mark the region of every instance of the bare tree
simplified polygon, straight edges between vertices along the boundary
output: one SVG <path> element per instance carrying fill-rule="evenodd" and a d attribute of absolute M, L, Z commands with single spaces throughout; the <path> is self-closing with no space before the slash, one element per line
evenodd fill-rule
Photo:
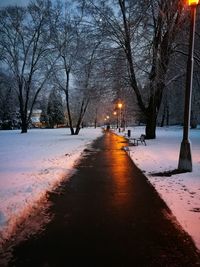
<path fill-rule="evenodd" d="M 19 103 L 21 120 L 21 132 L 26 134 L 30 120 L 33 108 L 38 96 L 50 74 L 51 66 L 50 64 L 52 60 L 49 51 L 50 50 L 49 43 L 49 39 L 47 19 L 47 15 L 50 2 L 46 1 L 37 0 L 30 4 L 27 8 L 17 7 L 9 7 L 5 8 L 0 11 L 0 31 L 1 35 L 0 40 L 1 59 L 4 63 L 5 68 L 10 72 L 13 78 L 14 82 L 13 86 L 16 91 Z"/>
<path fill-rule="evenodd" d="M 76 126 L 75 134 L 78 134 L 86 112 L 89 104 L 91 100 L 96 98 L 99 92 L 97 89 L 98 89 L 97 85 L 96 80 L 97 77 L 95 73 L 97 71 L 98 59 L 99 61 L 98 54 L 98 47 L 99 49 L 101 43 L 101 39 L 98 40 L 98 36 L 93 36 L 93 34 L 87 34 L 85 39 L 84 46 L 84 55 L 80 56 L 78 63 L 77 61 L 76 79 L 76 83 L 78 91 L 79 99 L 80 103 Z M 96 37 L 97 39 L 94 38 Z"/>
<path fill-rule="evenodd" d="M 79 51 L 80 41 L 79 24 L 79 20 L 75 20 L 74 13 L 71 9 L 72 8 L 69 1 L 66 1 L 64 7 L 58 2 L 51 14 L 51 41 L 58 56 L 58 61 L 54 68 L 54 79 L 59 88 L 64 92 L 66 101 L 67 111 L 70 130 L 72 135 L 75 134 L 70 105 L 70 85 L 71 87 L 70 78 L 72 77 L 72 73 L 74 66 L 77 61 Z"/>
<path fill-rule="evenodd" d="M 47 111 L 48 123 L 48 127 L 49 125 L 52 129 L 53 128 L 56 126 L 58 127 L 59 124 L 64 124 L 64 111 L 63 107 L 62 98 L 60 92 L 56 88 L 52 88 L 54 89 L 50 92 L 48 99 Z"/>
<path fill-rule="evenodd" d="M 105 1 L 85 0 L 91 15 L 97 23 L 97 27 L 102 29 L 103 35 L 106 36 L 106 42 L 110 41 L 111 48 L 118 46 L 124 50 L 124 54 L 127 60 L 130 85 L 134 91 L 139 106 L 146 118 L 146 138 L 156 138 L 156 122 L 162 99 L 162 93 L 165 87 L 165 82 L 171 53 L 173 49 L 173 45 L 178 31 L 180 30 L 182 18 L 182 1 L 174 0 L 145 0 L 130 1 L 132 0 Z M 98 18 L 100 18 L 100 24 Z"/>
<path fill-rule="evenodd" d="M 165 110 L 168 111 L 168 115 L 171 123 L 175 123 L 179 124 L 183 123 L 184 101 L 184 95 L 186 83 L 186 67 L 188 55 L 189 43 L 189 32 L 190 20 L 189 16 L 190 14 L 189 10 L 186 10 L 185 17 L 185 23 L 177 36 L 176 40 L 173 46 L 173 51 L 168 68 L 165 87 L 166 85 L 167 97 L 164 93 L 161 110 Z M 192 99 L 191 126 L 194 127 L 194 124 L 197 125 L 197 122 L 200 121 L 199 104 L 200 96 L 198 83 L 198 79 L 200 76 L 200 70 L 199 66 L 198 57 L 200 50 L 200 40 L 199 36 L 200 28 L 200 13 L 197 11 L 197 18 L 196 23 L 197 23 L 195 39 L 194 56 L 194 67 L 193 86 Z M 166 104 L 166 97 L 168 100 L 168 109 L 163 109 Z"/>
<path fill-rule="evenodd" d="M 92 84 L 92 78 L 96 55 L 97 50 L 101 42 L 98 36 L 93 33 L 91 29 L 82 19 L 82 7 L 76 14 L 76 8 L 67 1 L 64 7 L 58 3 L 54 14 L 51 18 L 52 43 L 58 55 L 59 59 L 54 68 L 54 78 L 56 83 L 65 94 L 68 118 L 70 130 L 72 135 L 77 135 L 80 131 L 82 122 L 92 96 L 92 91 L 94 87 Z"/>
<path fill-rule="evenodd" d="M 15 118 L 16 110 L 17 110 L 16 97 L 15 93 L 13 92 L 12 85 L 12 81 L 9 76 L 2 72 L 0 72 L 0 125 L 1 129 L 11 129 L 16 126 Z"/>

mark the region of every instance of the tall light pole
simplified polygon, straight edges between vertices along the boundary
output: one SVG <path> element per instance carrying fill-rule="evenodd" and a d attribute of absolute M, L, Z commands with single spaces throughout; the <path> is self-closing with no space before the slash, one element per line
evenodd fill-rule
<path fill-rule="evenodd" d="M 189 52 L 187 64 L 186 85 L 185 92 L 185 96 L 184 117 L 183 138 L 181 145 L 179 157 L 178 169 L 191 172 L 192 170 L 192 161 L 191 148 L 189 138 L 190 119 L 191 107 L 191 96 L 192 92 L 193 72 L 193 64 L 194 42 L 195 30 L 196 14 L 196 10 L 198 3 L 199 5 L 199 0 L 188 0 L 188 4 L 190 7 L 191 14 L 191 18 L 189 46 Z"/>
<path fill-rule="evenodd" d="M 114 116 L 117 116 L 116 127 L 117 129 L 118 127 L 118 114 L 115 110 L 113 113 Z M 115 122 L 114 121 L 114 123 L 115 123 Z"/>
<path fill-rule="evenodd" d="M 122 103 L 119 102 L 118 105 L 118 107 L 120 111 L 120 123 L 119 124 L 121 128 L 122 126 Z"/>

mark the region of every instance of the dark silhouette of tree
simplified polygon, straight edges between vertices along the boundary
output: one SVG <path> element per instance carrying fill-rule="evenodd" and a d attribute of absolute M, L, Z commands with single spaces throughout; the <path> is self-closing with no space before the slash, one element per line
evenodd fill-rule
<path fill-rule="evenodd" d="M 49 96 L 47 109 L 47 113 L 48 123 L 51 128 L 54 128 L 54 126 L 58 126 L 59 124 L 63 124 L 64 122 L 64 111 L 63 107 L 61 94 L 60 94 L 58 90 L 54 89 L 53 89 Z"/>
<path fill-rule="evenodd" d="M 26 134 L 31 117 L 34 105 L 40 92 L 44 86 L 49 77 L 52 61 L 55 61 L 55 58 L 52 58 L 49 45 L 50 41 L 47 18 L 50 1 L 45 1 L 37 0 L 25 8 L 16 6 L 14 7 L 10 6 L 0 10 L 0 41 L 1 59 L 4 63 L 5 69 L 6 67 L 13 78 L 13 87 L 16 91 L 19 103 L 21 122 L 21 132 Z"/>
<path fill-rule="evenodd" d="M 183 5 L 182 1 L 176 0 L 163 0 L 153 1 L 155 0 L 137 1 L 122 0 L 114 1 L 105 1 L 85 0 L 84 2 L 90 12 L 91 16 L 99 29 L 106 38 L 105 42 L 111 46 L 111 50 L 118 48 L 123 49 L 127 62 L 130 85 L 135 93 L 138 104 L 146 119 L 146 138 L 156 138 L 156 122 L 162 99 L 163 91 L 165 87 L 166 78 L 169 62 L 176 36 L 181 27 L 182 21 Z M 141 77 L 143 81 L 141 83 Z M 100 24 L 98 18 L 101 22 Z"/>
<path fill-rule="evenodd" d="M 0 127 L 3 129 L 13 129 L 11 128 L 15 127 L 15 114 L 17 110 L 17 106 L 15 98 L 16 98 L 16 96 L 12 88 L 12 79 L 5 74 L 4 73 L 0 73 L 0 117 L 1 125 Z"/>
<path fill-rule="evenodd" d="M 64 92 L 66 101 L 68 119 L 70 130 L 72 135 L 78 135 L 87 109 L 92 96 L 92 81 L 93 69 L 95 62 L 96 53 L 101 41 L 97 35 L 82 21 L 82 10 L 80 7 L 78 15 L 76 12 L 76 8 L 73 8 L 69 1 L 67 1 L 65 6 L 58 5 L 52 14 L 51 19 L 51 27 L 52 43 L 58 57 L 57 63 L 54 67 L 54 75 L 55 83 L 59 86 L 60 90 Z M 74 85 L 69 82 L 73 79 Z"/>

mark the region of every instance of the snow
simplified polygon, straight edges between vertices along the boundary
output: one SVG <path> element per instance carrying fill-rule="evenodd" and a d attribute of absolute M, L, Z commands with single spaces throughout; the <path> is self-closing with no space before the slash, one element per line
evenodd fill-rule
<path fill-rule="evenodd" d="M 95 139 L 102 134 L 100 129 L 95 129 L 89 128 L 81 130 L 79 136 L 71 136 L 68 129 L 51 129 L 53 130 L 41 129 L 29 130 L 28 134 L 22 134 L 18 131 L 0 131 L 0 237 L 0 241 L 7 239 L 14 230 L 19 218 L 27 215 L 35 204 L 43 198 L 46 192 L 57 186 L 64 178 L 69 177 L 75 170 L 73 166 L 75 162 L 80 156 L 84 148 Z M 149 180 L 154 186 L 184 229 L 191 235 L 200 250 L 200 129 L 194 129 L 190 131 L 190 135 L 192 143 L 193 172 L 189 173 L 179 174 L 169 177 L 151 176 L 152 173 L 167 171 L 177 169 L 180 146 L 182 138 L 182 127 L 157 128 L 157 138 L 154 140 L 147 140 L 147 146 L 141 145 L 130 147 L 130 156 L 137 165 L 145 174 Z M 127 128 L 131 129 L 132 137 L 139 137 L 144 131 L 144 127 Z"/>
<path fill-rule="evenodd" d="M 101 129 L 85 128 L 80 131 L 79 135 L 73 136 L 70 135 L 69 129 L 39 129 L 31 130 L 26 134 L 20 134 L 19 130 L 7 131 L 0 131 L 0 218 L 0 244 L 11 235 L 15 228 L 16 224 L 20 222 L 20 219 L 27 215 L 31 210 L 36 202 L 43 198 L 46 192 L 54 188 L 65 178 L 70 176 L 74 170 L 73 166 L 75 162 L 79 158 L 81 153 L 88 144 L 102 134 Z"/>
<path fill-rule="evenodd" d="M 199 250 L 200 248 L 200 128 L 190 130 L 190 135 L 193 166 L 193 171 L 185 173 L 173 175 L 171 177 L 161 176 L 152 176 L 153 173 L 162 172 L 177 169 L 181 140 L 182 142 L 182 127 L 171 127 L 157 128 L 157 133 L 156 131 L 157 138 L 153 140 L 146 140 L 147 146 L 139 144 L 138 146 L 130 147 L 130 156 L 137 166 L 144 172 L 148 179 L 156 189 L 162 198 L 167 204 L 179 223 L 183 228 L 193 239 Z M 130 129 L 132 138 L 138 138 L 140 135 L 145 133 L 144 127 L 135 127 Z"/>

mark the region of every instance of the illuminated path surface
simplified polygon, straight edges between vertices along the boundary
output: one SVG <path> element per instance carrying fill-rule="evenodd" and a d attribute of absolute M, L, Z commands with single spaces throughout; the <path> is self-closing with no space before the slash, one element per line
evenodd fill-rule
<path fill-rule="evenodd" d="M 189 237 L 177 226 L 171 222 L 172 215 L 165 204 L 159 197 L 154 189 L 138 169 L 134 165 L 122 148 L 125 144 L 124 139 L 113 134 L 107 133 L 102 137 L 96 140 L 91 148 L 87 149 L 82 159 L 77 166 L 77 172 L 54 193 L 49 193 L 48 199 L 53 203 L 47 212 L 53 214 L 54 218 L 46 226 L 44 231 L 35 235 L 31 238 L 18 244 L 13 251 L 13 259 L 8 266 L 32 266 L 36 267 L 83 266 L 91 267 L 100 266 L 131 266 L 144 267 L 154 266 L 177 266 L 181 267 L 198 266 L 199 258 L 195 251 L 194 245 Z"/>

